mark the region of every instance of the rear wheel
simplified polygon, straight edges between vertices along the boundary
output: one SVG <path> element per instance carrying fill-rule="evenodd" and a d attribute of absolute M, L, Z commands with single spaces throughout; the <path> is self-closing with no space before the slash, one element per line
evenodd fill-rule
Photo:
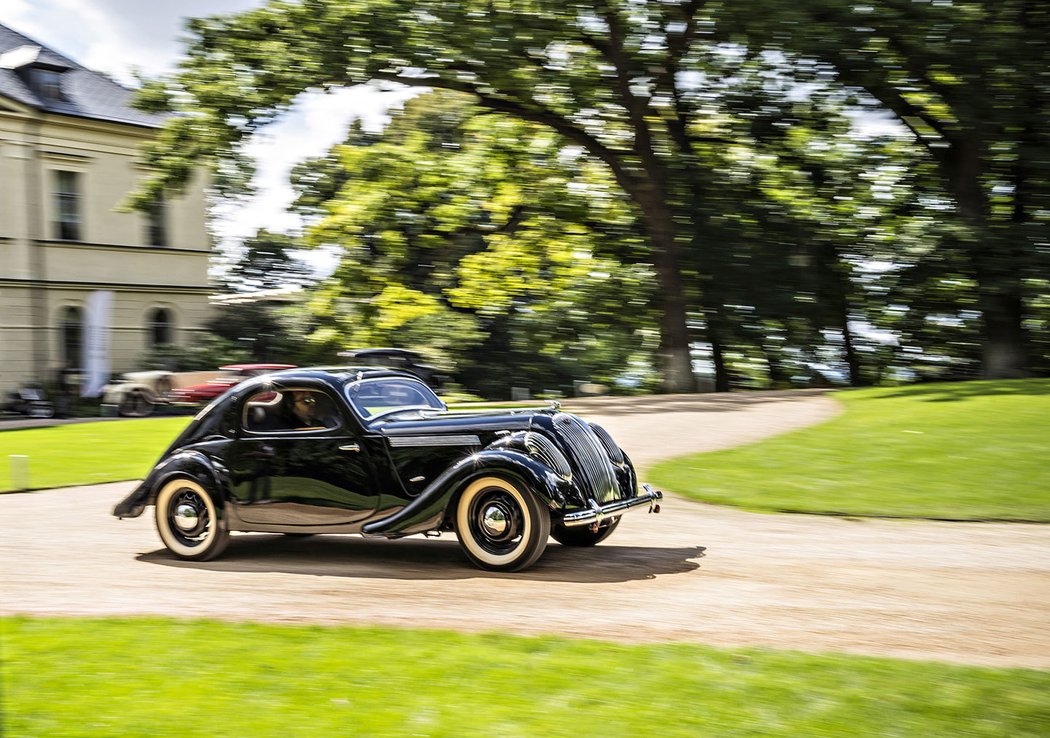
<path fill-rule="evenodd" d="M 226 547 L 229 537 L 224 520 L 219 517 L 214 496 L 195 481 L 179 477 L 166 483 L 157 495 L 155 510 L 157 530 L 165 546 L 180 559 L 204 561 L 217 557 Z"/>
<path fill-rule="evenodd" d="M 606 521 L 596 530 L 592 530 L 590 526 L 566 526 L 556 522 L 552 527 L 551 536 L 562 545 L 580 547 L 586 547 L 593 546 L 609 537 L 619 524 L 621 518 L 617 516 Z"/>
<path fill-rule="evenodd" d="M 118 407 L 118 412 L 121 416 L 128 417 L 145 417 L 151 414 L 153 410 L 153 403 L 142 390 L 132 390 L 123 397 Z"/>
<path fill-rule="evenodd" d="M 550 514 L 531 491 L 520 484 L 501 476 L 486 476 L 471 482 L 460 496 L 456 510 L 456 531 L 462 548 L 470 560 L 478 567 L 494 571 L 519 571 L 533 564 L 544 552 L 550 532 Z"/>

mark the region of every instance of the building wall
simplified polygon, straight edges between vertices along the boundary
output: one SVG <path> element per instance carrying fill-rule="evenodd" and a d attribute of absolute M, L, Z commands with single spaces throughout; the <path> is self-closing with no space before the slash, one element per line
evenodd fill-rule
<path fill-rule="evenodd" d="M 40 113 L 0 99 L 0 393 L 31 379 L 49 379 L 62 361 L 60 322 L 64 307 L 84 308 L 91 291 L 103 289 L 115 292 L 111 317 L 111 369 L 116 372 L 134 370 L 148 347 L 147 317 L 154 308 L 167 308 L 174 321 L 173 342 L 182 346 L 192 342 L 208 318 L 208 272 L 210 241 L 206 228 L 206 206 L 203 181 L 199 179 L 166 203 L 167 247 L 148 246 L 148 218 L 141 212 L 121 212 L 121 205 L 146 172 L 137 164 L 138 147 L 156 133 L 151 128 Z M 62 241 L 55 229 L 57 202 L 55 191 L 55 171 L 79 172 L 80 234 L 76 241 Z"/>

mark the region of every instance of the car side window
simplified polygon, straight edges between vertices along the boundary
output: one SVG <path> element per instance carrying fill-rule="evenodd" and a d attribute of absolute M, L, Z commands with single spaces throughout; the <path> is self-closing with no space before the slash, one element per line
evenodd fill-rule
<path fill-rule="evenodd" d="M 276 432 L 289 433 L 324 430 L 338 427 L 341 423 L 339 415 L 331 398 L 323 392 L 309 389 L 287 389 L 279 392 L 271 390 L 258 391 L 245 400 L 242 427 L 249 432 L 260 433 Z"/>

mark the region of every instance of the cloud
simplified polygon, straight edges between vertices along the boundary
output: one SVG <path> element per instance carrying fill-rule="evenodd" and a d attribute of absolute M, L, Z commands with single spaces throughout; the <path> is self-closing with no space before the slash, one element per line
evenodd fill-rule
<path fill-rule="evenodd" d="M 368 84 L 334 91 L 329 94 L 314 92 L 304 94 L 289 112 L 259 132 L 248 145 L 247 152 L 259 163 L 254 182 L 259 194 L 244 202 L 225 207 L 220 221 L 216 225 L 216 233 L 222 246 L 229 247 L 252 235 L 260 228 L 295 232 L 302 226 L 299 217 L 286 211 L 295 197 L 288 178 L 292 168 L 305 159 L 323 155 L 332 146 L 345 138 L 347 128 L 354 119 L 360 118 L 364 126 L 371 130 L 379 130 L 387 123 L 391 110 L 416 94 L 417 90 L 409 89 L 382 91 Z"/>

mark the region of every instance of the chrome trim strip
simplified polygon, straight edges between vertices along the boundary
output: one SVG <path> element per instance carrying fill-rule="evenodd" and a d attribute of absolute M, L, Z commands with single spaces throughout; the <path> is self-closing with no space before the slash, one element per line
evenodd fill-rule
<path fill-rule="evenodd" d="M 664 497 L 662 492 L 654 489 L 647 484 L 642 484 L 645 493 L 636 497 L 600 505 L 593 500 L 589 501 L 591 508 L 568 513 L 560 520 L 563 525 L 570 527 L 589 525 L 602 522 L 605 518 L 639 510 L 642 506 L 648 506 L 651 513 L 659 507 L 655 504 Z"/>
<path fill-rule="evenodd" d="M 480 439 L 477 435 L 430 435 L 426 436 L 417 436 L 389 437 L 390 446 L 395 448 L 406 447 L 451 446 L 481 446 Z"/>

